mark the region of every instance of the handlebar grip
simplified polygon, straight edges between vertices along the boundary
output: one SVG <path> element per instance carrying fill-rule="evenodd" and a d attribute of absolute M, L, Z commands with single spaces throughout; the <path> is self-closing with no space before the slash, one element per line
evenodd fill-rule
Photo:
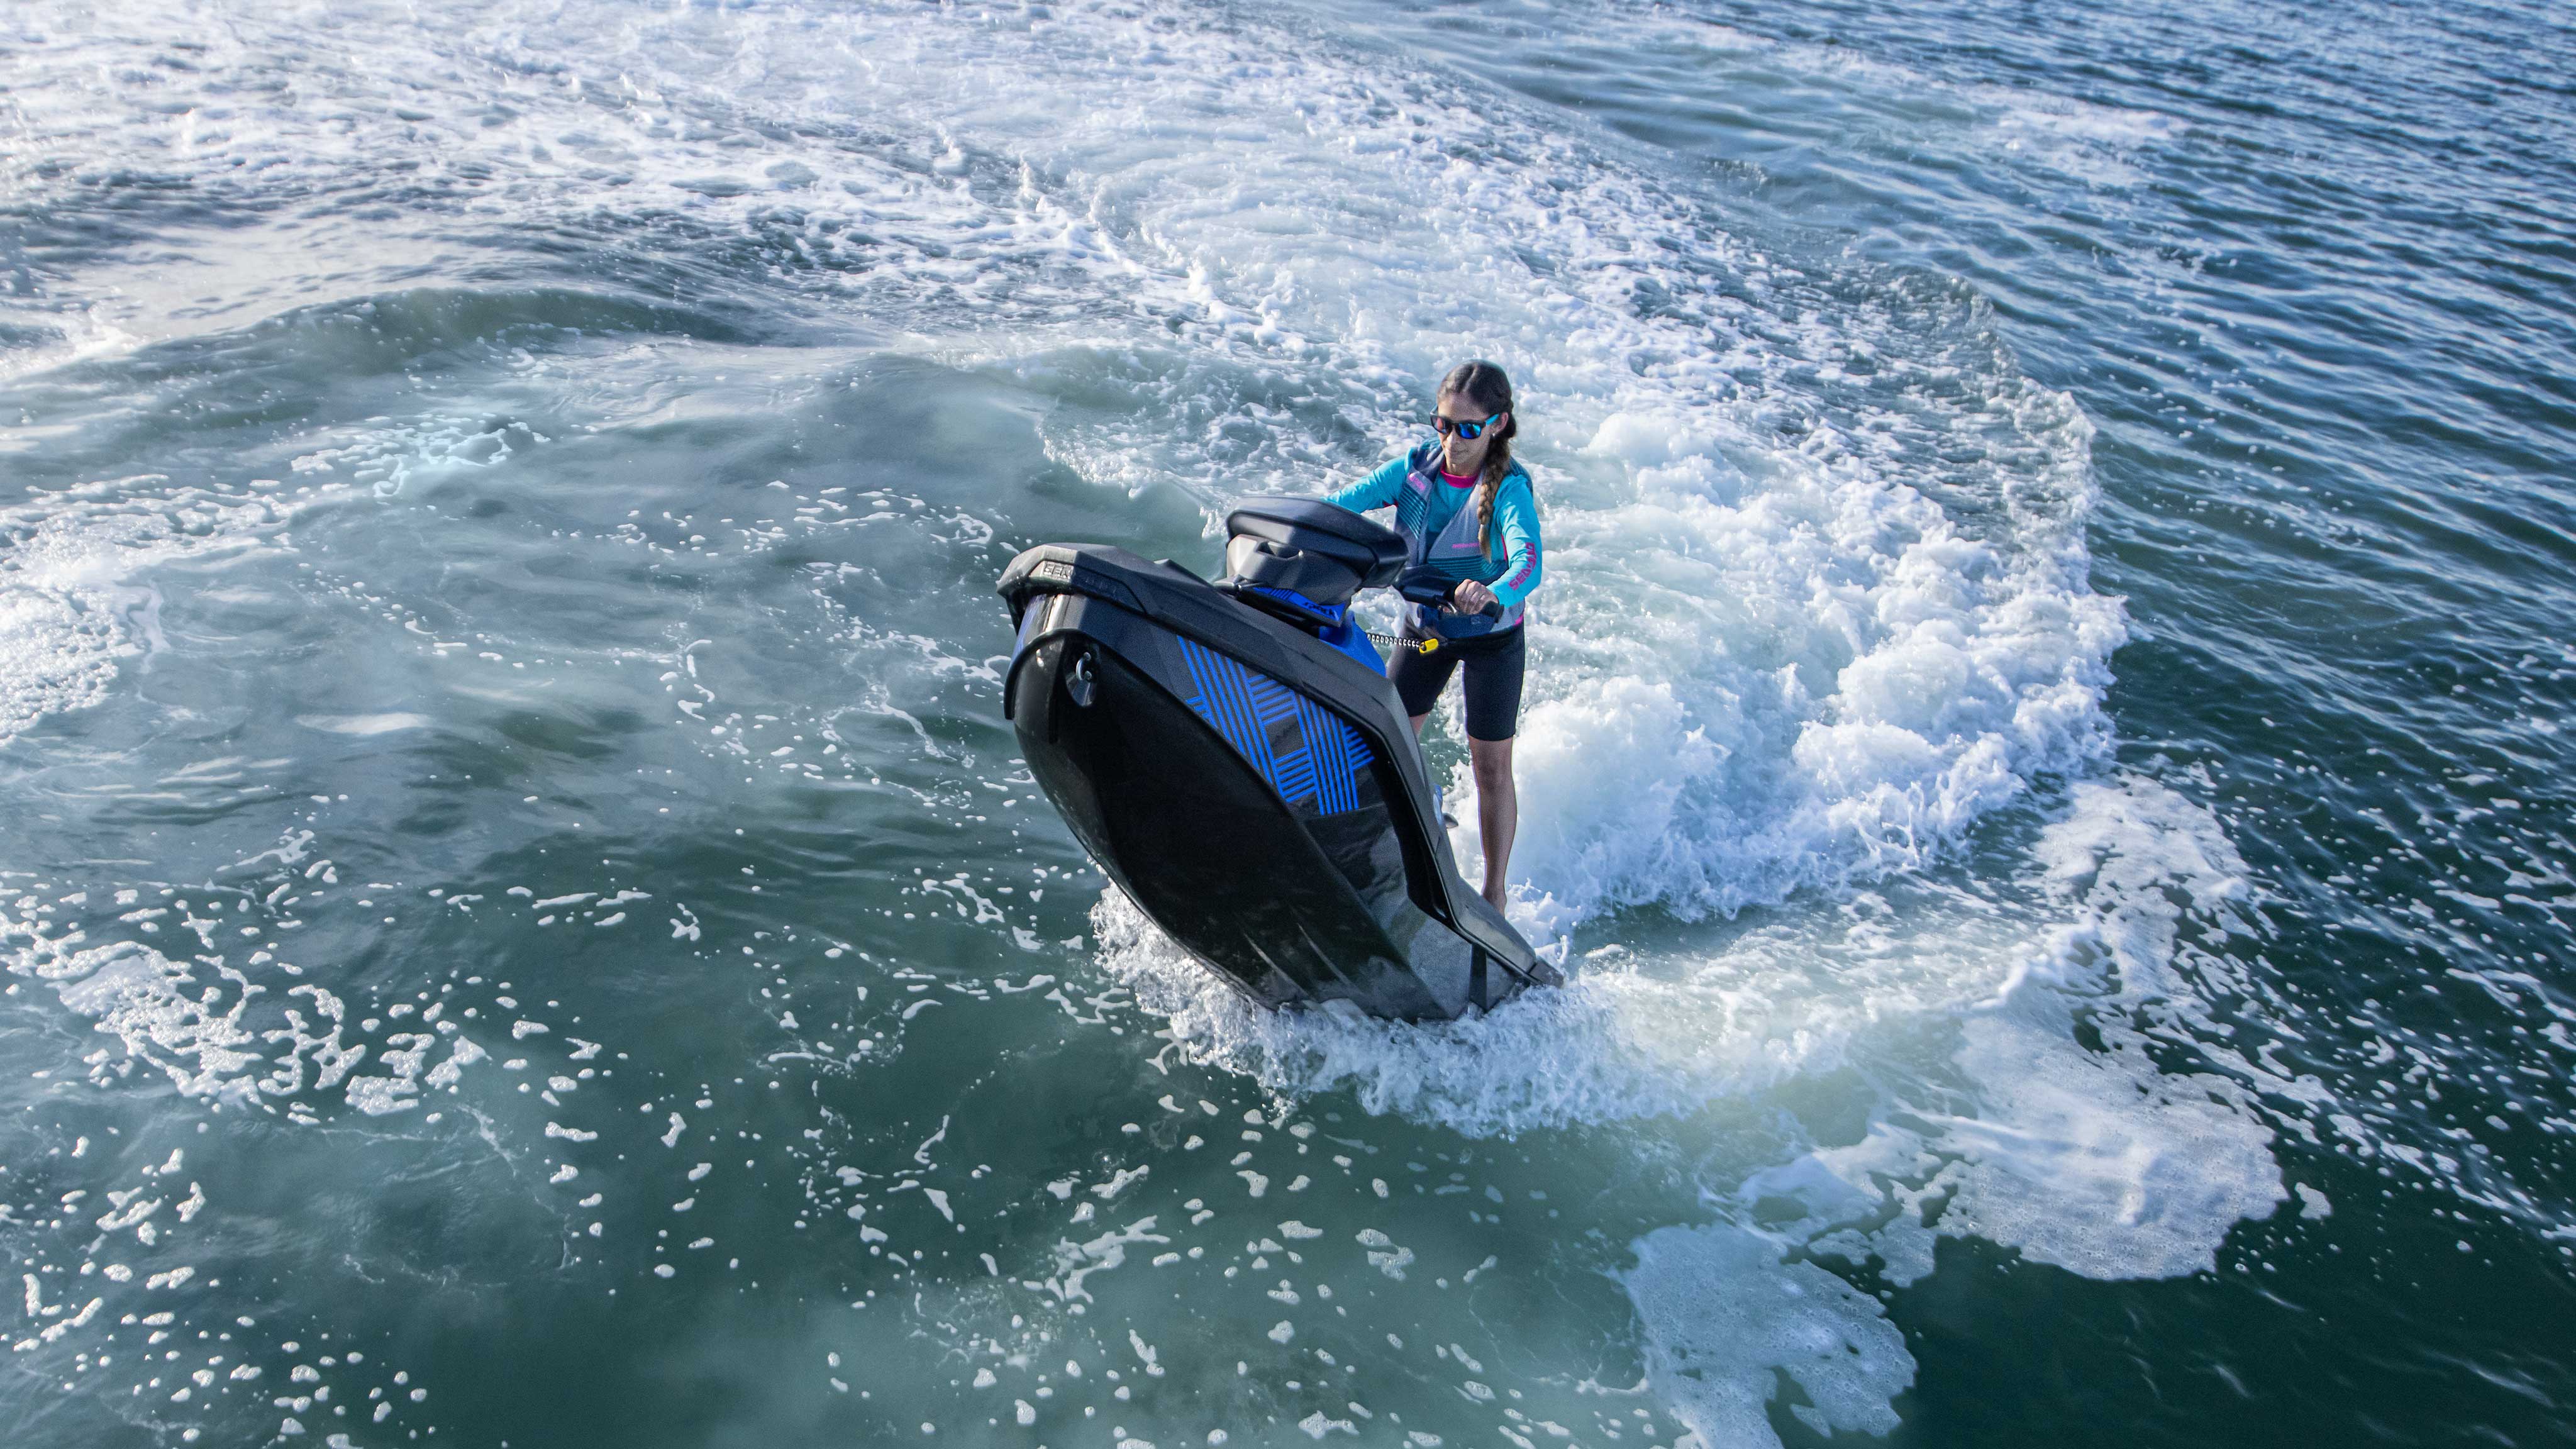
<path fill-rule="evenodd" d="M 1434 610 L 1448 605 L 1458 583 L 1425 569 L 1415 568 L 1399 578 L 1396 588 L 1400 596 L 1412 602 Z M 1479 612 L 1484 617 L 1497 620 L 1503 618 L 1504 610 L 1498 599 Z"/>
<path fill-rule="evenodd" d="M 1428 608 L 1437 609 L 1447 604 L 1450 589 L 1442 580 L 1409 581 L 1399 585 L 1398 593 L 1408 601 Z"/>

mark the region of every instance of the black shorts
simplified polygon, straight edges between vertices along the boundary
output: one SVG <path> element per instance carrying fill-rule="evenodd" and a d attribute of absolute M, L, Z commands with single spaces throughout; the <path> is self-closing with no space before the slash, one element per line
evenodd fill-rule
<path fill-rule="evenodd" d="M 1471 739 L 1499 742 L 1515 737 L 1526 662 L 1525 627 L 1463 641 L 1445 641 L 1431 654 L 1399 646 L 1386 672 L 1398 691 L 1409 716 L 1428 715 L 1455 670 L 1464 665 L 1464 705 L 1466 732 Z"/>

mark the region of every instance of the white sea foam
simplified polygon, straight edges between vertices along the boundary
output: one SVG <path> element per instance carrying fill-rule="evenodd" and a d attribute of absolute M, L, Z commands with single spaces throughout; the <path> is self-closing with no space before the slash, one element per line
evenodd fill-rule
<path fill-rule="evenodd" d="M 161 594 L 149 579 L 153 568 L 254 546 L 288 522 L 289 507 L 257 493 L 171 486 L 158 476 L 142 476 L 24 497 L 0 508 L 0 747 L 44 718 L 93 706 L 108 696 L 123 662 L 167 647 L 160 623 Z"/>
<path fill-rule="evenodd" d="M 1624 1279 L 1646 1327 L 1649 1377 L 1666 1404 L 1707 1446 L 1778 1447 L 1766 1410 L 1782 1373 L 1795 1381 L 1807 1400 L 1790 1411 L 1820 1436 L 1848 1430 L 1884 1436 L 1899 1423 L 1889 1400 L 1912 1386 L 1916 1364 L 1878 1302 L 1811 1263 L 1784 1264 L 1778 1242 L 1739 1229 L 1666 1227 L 1648 1235 L 1637 1244 L 1637 1266 Z"/>
<path fill-rule="evenodd" d="M 1718 442 L 1690 438 L 1680 418 L 1652 421 L 1622 413 L 1605 420 L 1588 451 L 1623 465 L 1630 493 L 1611 509 L 1553 512 L 1550 537 L 1585 563 L 1544 611 L 1539 641 L 1573 657 L 1538 682 L 1516 753 L 1529 828 L 1516 854 L 1541 929 L 1559 929 L 1611 907 L 1655 903 L 1692 917 L 1925 864 L 1973 821 L 2018 796 L 2038 773 L 2079 767 L 2106 738 L 2099 703 L 2110 651 L 2125 637 L 2118 604 L 2083 587 L 2081 546 L 2066 514 L 2034 518 L 2018 538 L 1969 539 L 1923 493 L 1856 467 L 1809 468 L 1797 454 L 1767 459 L 1762 483 L 1745 479 Z M 2050 415 L 2045 466 L 2079 476 L 2087 433 L 2076 416 Z M 2060 486 L 2075 510 L 2083 491 Z"/>
<path fill-rule="evenodd" d="M 119 1044 L 122 1058 L 103 1050 L 83 1060 L 101 1086 L 140 1067 L 160 1072 L 181 1095 L 224 1106 L 247 1107 L 337 1091 L 362 1114 L 380 1115 L 416 1107 L 422 1088 L 452 1088 L 464 1069 L 487 1054 L 461 1033 L 440 1053 L 437 1033 L 390 1031 L 377 1043 L 351 1039 L 348 1008 L 337 994 L 311 981 L 291 984 L 267 950 L 240 967 L 212 952 L 181 958 L 131 938 L 93 942 L 91 929 L 59 923 L 39 896 L 21 896 L 13 909 L 0 909 L 0 971 L 50 986 L 64 1007 Z M 177 908 L 146 907 L 125 916 L 150 931 L 162 916 L 211 949 L 218 930 L 239 921 L 211 902 L 200 917 L 181 902 Z M 373 1051 L 375 1072 L 359 1074 Z M 360 1035 L 379 1023 L 361 1023 Z"/>
<path fill-rule="evenodd" d="M 1779 1160 L 1731 1156 L 1742 1179 L 1723 1191 L 1718 1224 L 1648 1233 L 1630 1276 L 1658 1393 L 1710 1443 L 1765 1443 L 1776 1373 L 1797 1379 L 1808 1403 L 1788 1409 L 1816 1429 L 1885 1432 L 1914 1365 L 1870 1301 L 1821 1266 L 1843 1259 L 1902 1287 L 1933 1271 L 1935 1238 L 1976 1236 L 2092 1278 L 2157 1278 L 2209 1271 L 2234 1224 L 2270 1214 L 2287 1197 L 2257 1093 L 2296 1103 L 2302 1088 L 2200 1036 L 2210 1072 L 2160 1070 L 2130 1012 L 2172 1022 L 2198 1015 L 2207 983 L 2176 941 L 2228 931 L 2246 893 L 2244 870 L 2208 813 L 2149 780 L 2082 784 L 2035 845 L 2018 892 L 1954 893 L 1899 881 L 1741 933 L 1689 966 L 1584 966 L 1565 990 L 1530 994 L 1477 1023 L 1398 1027 L 1337 1012 L 1269 1013 L 1222 991 L 1114 894 L 1095 914 L 1108 966 L 1169 1023 L 1181 1051 L 1243 1071 L 1288 1094 L 1348 1089 L 1371 1111 L 1399 1111 L 1472 1133 L 1695 1116 L 1857 1063 L 1883 1083 L 1866 1136 L 1843 1146 L 1776 1140 Z"/>
<path fill-rule="evenodd" d="M 1944 1128 L 1932 1149 L 1953 1152 L 1975 1170 L 1961 1173 L 1940 1226 L 1945 1234 L 1978 1236 L 2020 1250 L 2024 1256 L 2096 1278 L 2164 1278 L 2214 1270 L 2218 1248 L 2235 1222 L 2268 1215 L 2287 1194 L 2271 1152 L 2272 1130 L 2245 1110 L 2232 1080 L 2160 1074 L 2135 1040 L 2102 1053 L 2081 1047 L 2064 1031 L 2062 1010 L 2036 1021 L 1994 1017 L 1967 1021 L 1958 1063 L 1978 1086 L 1977 1118 L 1928 1118 Z"/>
<path fill-rule="evenodd" d="M 79 708 L 103 697 L 115 678 L 117 655 L 132 651 L 108 613 L 87 609 L 64 591 L 16 586 L 0 593 L 0 741 L 5 741 L 48 714 Z"/>
<path fill-rule="evenodd" d="M 425 715 L 408 712 L 389 712 L 369 715 L 298 715 L 295 722 L 308 728 L 327 733 L 367 737 L 433 727 L 435 722 Z"/>
<path fill-rule="evenodd" d="M 1828 95 L 1845 144 L 1863 153 L 1884 147 L 1917 154 L 1926 146 L 1949 145 L 1984 160 L 1999 151 L 2099 187 L 2126 187 L 2141 179 L 2128 157 L 2139 148 L 2166 142 L 2186 129 L 2179 119 L 2157 111 L 2116 106 L 2046 91 L 2044 83 L 1960 86 L 1928 71 L 1891 59 L 1877 48 L 1820 40 L 1767 37 L 1685 15 L 1655 11 L 1626 17 L 1600 43 L 1611 57 L 1648 49 L 1670 62 L 1691 57 L 1710 92 L 1777 86 L 1783 74 L 1812 99 Z"/>

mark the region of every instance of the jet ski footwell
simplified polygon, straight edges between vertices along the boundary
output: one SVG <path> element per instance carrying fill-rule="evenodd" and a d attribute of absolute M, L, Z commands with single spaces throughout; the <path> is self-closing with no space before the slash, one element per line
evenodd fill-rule
<path fill-rule="evenodd" d="M 1004 706 L 1036 779 L 1093 859 L 1176 943 L 1264 1005 L 1348 1001 L 1370 1015 L 1401 1020 L 1450 1019 L 1498 1005 L 1527 987 L 1561 979 L 1458 873 L 1439 823 L 1422 757 L 1388 681 L 1317 637 L 1172 564 L 1153 564 L 1117 548 L 1050 544 L 1020 554 L 999 581 L 1018 626 Z"/>

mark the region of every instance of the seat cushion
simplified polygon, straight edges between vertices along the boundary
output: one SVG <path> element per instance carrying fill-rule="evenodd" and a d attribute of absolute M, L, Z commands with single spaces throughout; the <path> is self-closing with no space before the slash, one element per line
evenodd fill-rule
<path fill-rule="evenodd" d="M 1289 552 L 1318 554 L 1341 565 L 1356 577 L 1355 588 L 1383 587 L 1393 582 L 1405 561 L 1406 545 L 1402 535 L 1351 511 L 1318 499 L 1269 496 L 1243 500 L 1227 516 L 1229 539 L 1256 539 L 1275 546 L 1270 552 L 1274 557 Z"/>

